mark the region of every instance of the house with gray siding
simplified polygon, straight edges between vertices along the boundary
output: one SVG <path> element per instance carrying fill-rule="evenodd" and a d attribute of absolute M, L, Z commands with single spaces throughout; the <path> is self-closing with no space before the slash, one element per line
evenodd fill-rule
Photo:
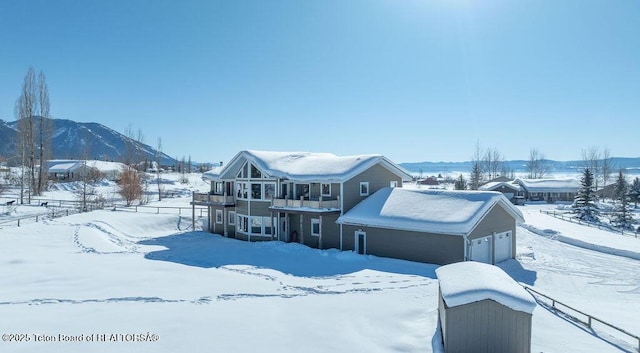
<path fill-rule="evenodd" d="M 429 190 L 383 188 L 338 218 L 337 222 L 343 227 L 343 249 L 365 254 L 438 264 L 446 264 L 470 260 L 494 264 L 514 257 L 516 246 L 516 224 L 524 222 L 521 212 L 500 192 Z"/>
<path fill-rule="evenodd" d="M 563 179 L 517 179 L 513 182 L 517 184 L 523 189 L 524 196 L 527 200 L 534 201 L 545 201 L 549 202 L 562 201 L 573 201 L 581 187 L 579 179 L 569 178 L 565 178 Z"/>
<path fill-rule="evenodd" d="M 251 241 L 278 240 L 288 242 L 297 242 L 316 248 L 342 248 L 342 226 L 337 223 L 337 218 L 381 188 L 402 187 L 403 182 L 412 180 L 411 174 L 381 155 L 338 156 L 328 153 L 249 151 L 241 151 L 228 164 L 203 174 L 203 178 L 212 184 L 209 193 L 193 193 L 192 205 L 206 206 L 209 211 L 205 228 L 211 232 L 234 238 Z"/>

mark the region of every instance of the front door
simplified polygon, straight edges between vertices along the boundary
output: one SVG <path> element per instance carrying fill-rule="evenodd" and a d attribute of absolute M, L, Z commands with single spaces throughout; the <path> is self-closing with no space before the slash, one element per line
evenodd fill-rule
<path fill-rule="evenodd" d="M 355 237 L 354 241 L 355 247 L 354 249 L 356 253 L 361 254 L 366 254 L 366 232 L 360 231 L 356 231 L 355 233 Z"/>

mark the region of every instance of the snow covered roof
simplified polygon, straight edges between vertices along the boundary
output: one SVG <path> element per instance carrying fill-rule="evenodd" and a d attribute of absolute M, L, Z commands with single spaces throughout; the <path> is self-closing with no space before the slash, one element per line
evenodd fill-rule
<path fill-rule="evenodd" d="M 60 163 L 51 165 L 48 169 L 49 173 L 62 173 L 74 171 L 78 169 L 83 165 L 78 162 L 66 162 L 64 163 Z"/>
<path fill-rule="evenodd" d="M 461 262 L 443 266 L 436 269 L 436 274 L 438 278 L 443 298 L 448 307 L 455 307 L 484 300 L 492 300 L 510 308 L 514 310 L 532 314 L 536 306 L 536 302 L 528 292 L 498 267 L 483 263 L 470 261 L 468 262 Z"/>
<path fill-rule="evenodd" d="M 572 178 L 566 178 L 564 179 L 516 179 L 516 183 L 520 184 L 523 188 L 530 192 L 576 192 L 580 189 L 581 185 L 579 180 Z"/>
<path fill-rule="evenodd" d="M 524 222 L 521 212 L 510 203 L 502 193 L 490 191 L 460 191 L 438 190 L 421 190 L 397 188 L 385 188 L 378 191 L 361 202 L 338 219 L 337 224 L 350 224 L 413 231 L 455 235 L 466 235 L 470 233 L 491 209 L 494 205 L 499 204 L 520 223 Z"/>
<path fill-rule="evenodd" d="M 504 186 L 505 187 L 512 189 L 515 191 L 520 191 L 523 189 L 522 188 L 519 184 L 515 184 L 511 182 L 497 181 L 495 182 L 491 182 L 484 184 L 477 189 L 487 191 L 492 191 L 500 188 Z"/>
<path fill-rule="evenodd" d="M 220 178 L 220 174 L 223 168 L 223 166 L 217 166 L 219 167 L 215 167 L 208 171 L 204 172 L 202 176 L 202 180 L 206 181 L 210 181 L 217 180 Z"/>
<path fill-rule="evenodd" d="M 410 173 L 381 155 L 369 155 L 339 156 L 329 153 L 260 151 L 240 151 L 221 171 L 219 177 L 223 179 L 235 178 L 235 176 L 246 160 L 253 162 L 256 167 L 271 177 L 300 181 L 334 181 L 339 182 L 348 180 L 379 162 L 404 180 L 412 180 Z"/>

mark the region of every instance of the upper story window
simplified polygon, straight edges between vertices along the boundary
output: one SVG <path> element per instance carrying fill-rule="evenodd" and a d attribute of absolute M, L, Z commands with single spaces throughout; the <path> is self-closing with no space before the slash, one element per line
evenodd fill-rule
<path fill-rule="evenodd" d="M 323 183 L 321 185 L 321 196 L 331 196 L 331 184 L 327 184 Z"/>
<path fill-rule="evenodd" d="M 214 193 L 217 194 L 223 194 L 224 192 L 224 183 L 222 182 L 215 182 L 215 186 Z"/>
<path fill-rule="evenodd" d="M 254 199 L 258 199 L 258 200 L 262 199 L 262 184 L 258 183 L 252 183 L 251 186 L 251 198 Z"/>
<path fill-rule="evenodd" d="M 360 182 L 360 196 L 368 196 L 369 194 L 369 182 Z"/>
<path fill-rule="evenodd" d="M 275 197 L 275 193 L 276 185 L 275 183 L 264 183 L 264 199 L 266 200 L 270 200 Z"/>
<path fill-rule="evenodd" d="M 262 178 L 262 174 L 258 168 L 256 168 L 252 163 L 251 165 L 251 178 L 259 179 Z"/>
<path fill-rule="evenodd" d="M 237 175 L 237 178 L 244 179 L 246 179 L 248 176 L 247 169 L 248 165 L 249 164 L 245 162 L 241 168 Z"/>

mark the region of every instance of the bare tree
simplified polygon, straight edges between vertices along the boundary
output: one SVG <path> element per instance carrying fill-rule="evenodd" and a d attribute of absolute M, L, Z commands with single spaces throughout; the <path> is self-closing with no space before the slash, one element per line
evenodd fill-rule
<path fill-rule="evenodd" d="M 40 195 L 46 186 L 47 174 L 46 162 L 51 156 L 52 123 L 49 116 L 50 112 L 50 105 L 48 88 L 45 75 L 42 71 L 40 71 L 37 84 L 37 92 L 38 96 L 37 103 L 38 110 L 37 131 L 37 139 L 39 159 L 38 177 L 35 186 L 35 194 Z"/>
<path fill-rule="evenodd" d="M 484 151 L 483 160 L 483 165 L 482 169 L 485 174 L 486 172 L 487 180 L 491 180 L 497 178 L 500 174 L 503 168 L 504 163 L 504 159 L 500 152 L 495 148 L 489 147 Z"/>
<path fill-rule="evenodd" d="M 601 170 L 602 174 L 603 187 L 605 187 L 611 178 L 612 173 L 615 168 L 615 164 L 611 156 L 609 148 L 605 148 L 603 151 L 602 156 Z"/>
<path fill-rule="evenodd" d="M 18 121 L 18 136 L 20 153 L 22 157 L 22 167 L 28 167 L 28 172 L 27 176 L 28 184 L 28 202 L 30 203 L 35 177 L 35 126 L 34 117 L 36 109 L 36 84 L 35 71 L 33 67 L 29 67 L 24 79 L 21 93 L 16 104 L 16 117 Z M 21 188 L 21 203 L 24 203 L 23 197 L 24 185 L 24 175 L 22 176 L 23 184 Z"/>
<path fill-rule="evenodd" d="M 598 146 L 591 146 L 586 149 L 582 149 L 583 169 L 589 169 L 593 175 L 594 183 L 594 189 L 598 191 L 598 182 L 601 178 L 602 172 L 601 155 Z"/>
<path fill-rule="evenodd" d="M 133 201 L 141 198 L 143 194 L 143 180 L 140 172 L 130 166 L 124 166 L 121 176 L 118 192 L 124 199 L 127 206 L 131 205 Z"/>
<path fill-rule="evenodd" d="M 545 156 L 536 148 L 531 148 L 530 150 L 529 159 L 526 165 L 526 167 L 528 174 L 528 178 L 533 179 L 540 179 L 544 177 L 548 170 L 548 164 L 546 163 Z"/>
<path fill-rule="evenodd" d="M 161 166 L 162 144 L 162 139 L 160 136 L 158 139 L 156 153 L 156 169 L 157 177 L 158 197 L 158 201 L 162 201 L 162 191 L 160 174 Z"/>

